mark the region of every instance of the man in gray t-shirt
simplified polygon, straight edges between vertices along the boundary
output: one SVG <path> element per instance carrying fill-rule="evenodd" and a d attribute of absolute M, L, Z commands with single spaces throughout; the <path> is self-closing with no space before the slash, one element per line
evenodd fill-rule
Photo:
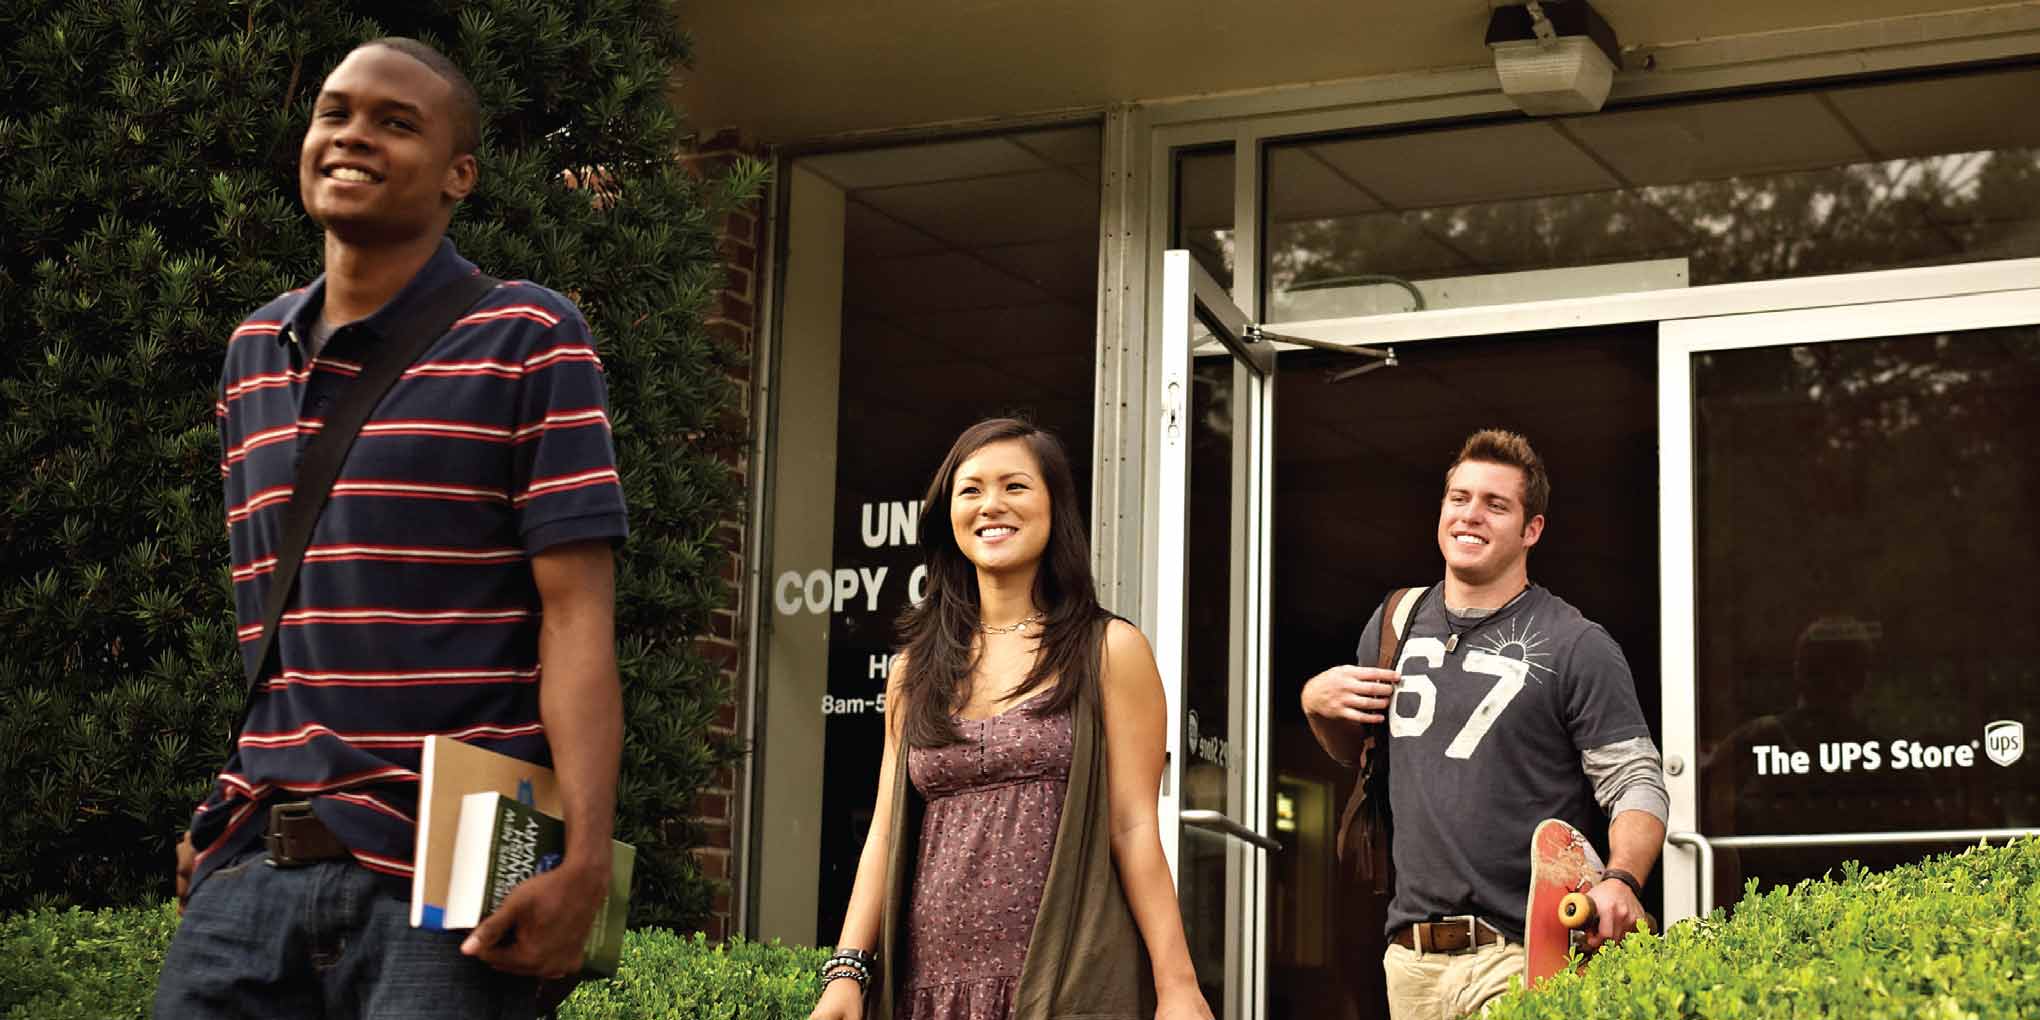
<path fill-rule="evenodd" d="M 1359 639 L 1358 666 L 1334 666 L 1307 682 L 1301 696 L 1308 721 L 1324 750 L 1343 763 L 1354 762 L 1368 727 L 1386 724 L 1396 883 L 1387 915 L 1389 946 L 1384 960 L 1392 1018 L 1399 1020 L 1466 1015 L 1500 993 L 1523 968 L 1522 938 L 1531 832 L 1543 818 L 1561 817 L 1593 838 L 1609 867 L 1590 892 L 1601 919 L 1588 947 L 1625 935 L 1644 911 L 1637 897 L 1662 845 L 1669 799 L 1625 658 L 1609 634 L 1559 597 L 1527 580 L 1527 553 L 1542 534 L 1550 487 L 1541 462 L 1522 436 L 1490 429 L 1471 436 L 1449 470 L 1436 537 L 1447 568 L 1444 581 L 1425 590 L 1408 613 L 1392 670 L 1376 669 L 1383 619 L 1378 608 Z"/>

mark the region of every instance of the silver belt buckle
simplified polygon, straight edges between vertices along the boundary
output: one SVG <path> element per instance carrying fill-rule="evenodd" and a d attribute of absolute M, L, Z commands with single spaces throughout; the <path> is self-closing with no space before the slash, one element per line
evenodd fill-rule
<path fill-rule="evenodd" d="M 1471 952 L 1478 948 L 1477 935 L 1478 927 L 1481 922 L 1477 915 L 1467 914 L 1465 915 L 1449 915 L 1442 918 L 1442 922 L 1465 922 L 1467 929 L 1467 951 Z"/>

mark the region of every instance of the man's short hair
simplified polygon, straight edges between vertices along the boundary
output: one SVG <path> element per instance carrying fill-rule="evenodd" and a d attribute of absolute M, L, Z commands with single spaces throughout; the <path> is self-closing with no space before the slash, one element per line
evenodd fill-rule
<path fill-rule="evenodd" d="M 1462 446 L 1457 457 L 1448 468 L 1446 476 L 1448 488 L 1453 473 L 1463 462 L 1476 461 L 1516 467 L 1524 474 L 1524 489 L 1522 500 L 1525 522 L 1544 514 L 1548 506 L 1550 491 L 1550 482 L 1543 462 L 1525 438 L 1517 433 L 1499 429 L 1484 429 L 1469 436 Z"/>
<path fill-rule="evenodd" d="M 356 48 L 379 47 L 391 49 L 419 61 L 448 83 L 452 92 L 452 120 L 454 151 L 455 156 L 473 154 L 479 146 L 482 114 L 478 93 L 460 68 L 440 51 L 421 41 L 407 37 L 390 36 L 372 40 Z"/>

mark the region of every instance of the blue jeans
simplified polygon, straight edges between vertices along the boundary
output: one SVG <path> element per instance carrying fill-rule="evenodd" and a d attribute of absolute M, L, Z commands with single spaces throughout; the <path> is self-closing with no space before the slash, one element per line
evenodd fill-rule
<path fill-rule="evenodd" d="M 160 1020 L 231 1018 L 295 1018 L 401 1020 L 447 1017 L 532 1020 L 536 1011 L 537 981 L 500 972 L 458 952 L 465 934 L 410 927 L 408 882 L 366 870 L 350 861 L 328 861 L 285 870 L 269 866 L 263 851 L 254 849 L 213 872 L 194 890 L 165 960 L 155 997 L 154 1016 Z"/>

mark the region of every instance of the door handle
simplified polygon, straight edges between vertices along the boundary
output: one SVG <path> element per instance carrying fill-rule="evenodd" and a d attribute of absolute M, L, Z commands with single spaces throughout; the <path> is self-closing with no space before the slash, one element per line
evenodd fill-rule
<path fill-rule="evenodd" d="M 1280 851 L 1282 847 L 1278 841 L 1246 827 L 1220 811 L 1205 809 L 1189 809 L 1179 812 L 1178 818 L 1183 824 L 1232 837 L 1270 852 Z"/>

